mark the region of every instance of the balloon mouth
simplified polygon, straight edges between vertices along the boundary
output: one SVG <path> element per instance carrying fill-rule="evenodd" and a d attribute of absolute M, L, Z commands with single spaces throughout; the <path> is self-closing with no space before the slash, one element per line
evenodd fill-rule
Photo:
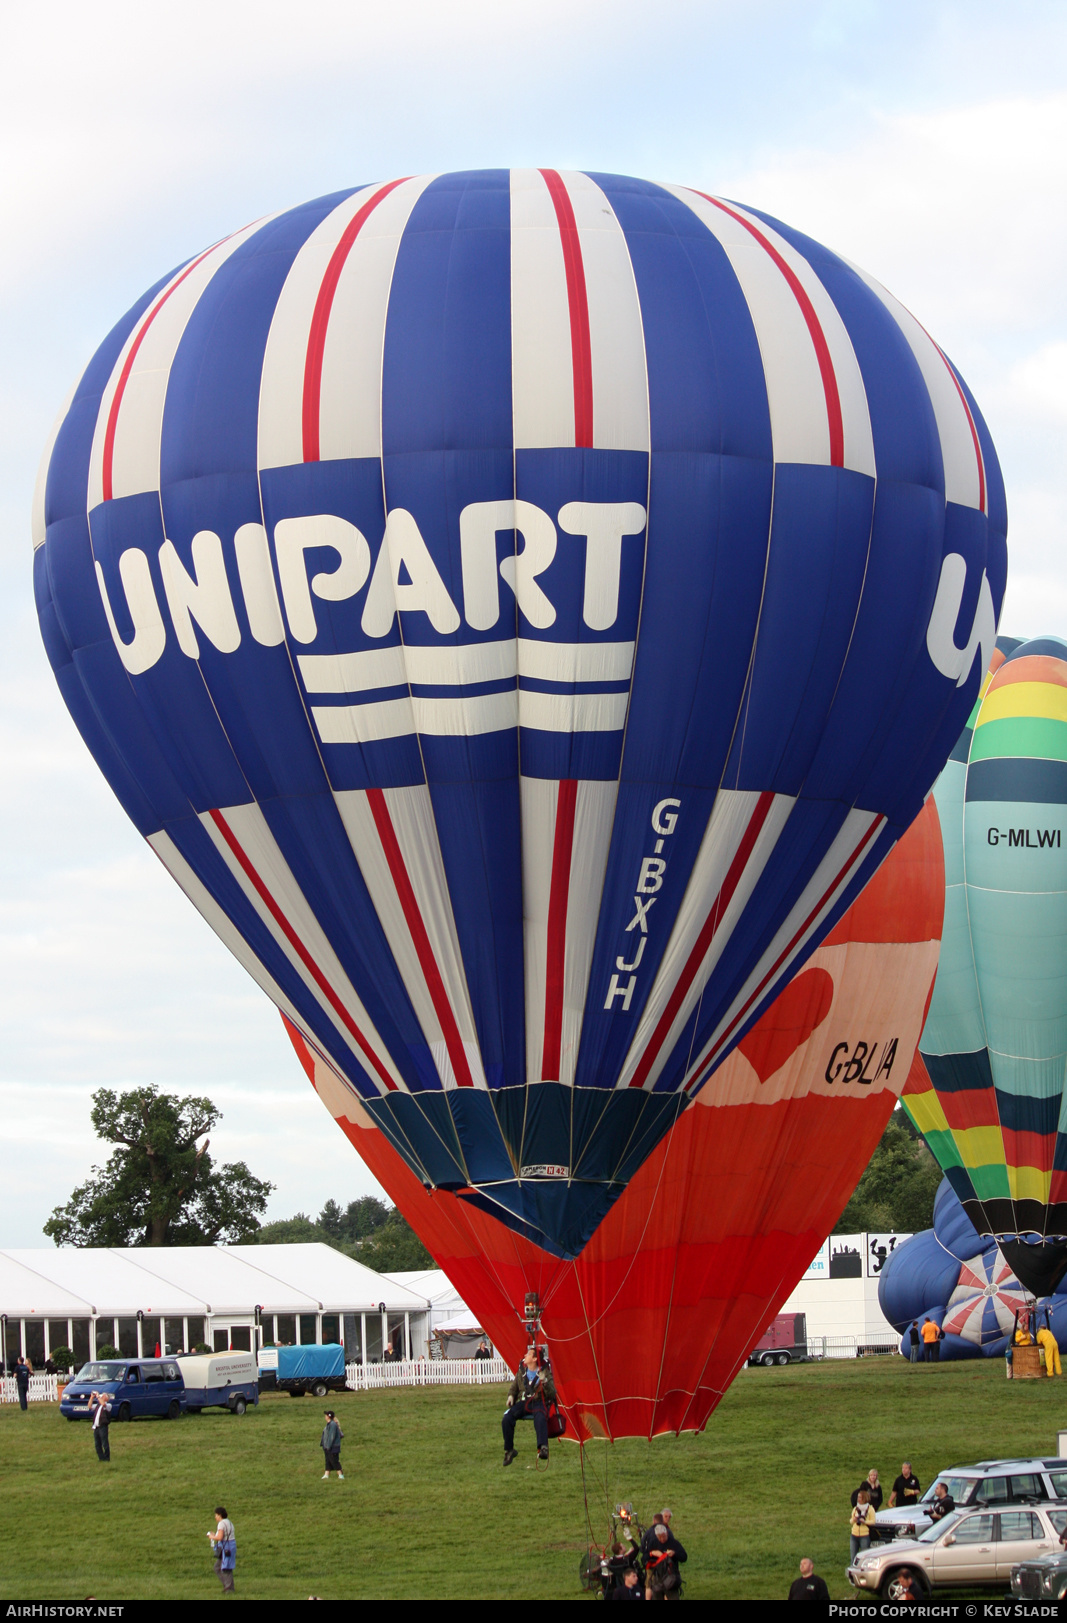
<path fill-rule="evenodd" d="M 1049 1238 L 1019 1236 L 998 1238 L 999 1248 L 1022 1285 L 1036 1297 L 1050 1296 L 1067 1273 L 1067 1237 L 1059 1236 Z"/>

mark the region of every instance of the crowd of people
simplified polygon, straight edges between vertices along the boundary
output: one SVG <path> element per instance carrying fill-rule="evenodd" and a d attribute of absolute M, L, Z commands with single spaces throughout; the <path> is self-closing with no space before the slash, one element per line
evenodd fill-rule
<path fill-rule="evenodd" d="M 591 1547 L 590 1557 L 599 1567 L 602 1598 L 615 1601 L 663 1600 L 680 1597 L 681 1585 L 680 1565 L 687 1560 L 687 1552 L 672 1527 L 672 1510 L 666 1508 L 654 1515 L 650 1526 L 645 1530 L 631 1517 L 616 1522 L 615 1530 L 618 1535 L 607 1550 Z"/>

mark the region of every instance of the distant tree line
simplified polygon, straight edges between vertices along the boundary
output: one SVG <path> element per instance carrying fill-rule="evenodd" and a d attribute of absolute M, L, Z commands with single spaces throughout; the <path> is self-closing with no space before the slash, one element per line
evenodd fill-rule
<path fill-rule="evenodd" d="M 291 1218 L 264 1224 L 254 1237 L 260 1243 L 294 1243 L 316 1241 L 327 1243 L 378 1272 L 389 1273 L 435 1267 L 433 1258 L 397 1209 L 372 1196 L 363 1196 L 343 1207 L 333 1199 L 328 1200 L 315 1221 L 303 1212 Z"/>
<path fill-rule="evenodd" d="M 893 1113 L 865 1171 L 834 1229 L 835 1234 L 867 1232 L 917 1232 L 932 1227 L 934 1199 L 943 1175 L 942 1170 L 903 1108 L 897 1108 Z"/>

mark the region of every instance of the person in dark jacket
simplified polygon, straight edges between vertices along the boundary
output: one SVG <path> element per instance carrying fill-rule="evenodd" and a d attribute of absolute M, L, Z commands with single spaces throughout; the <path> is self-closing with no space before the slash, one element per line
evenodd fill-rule
<path fill-rule="evenodd" d="M 942 1520 L 955 1510 L 955 1502 L 943 1482 L 936 1482 L 934 1490 L 934 1498 L 927 1507 L 927 1514 L 932 1522 Z"/>
<path fill-rule="evenodd" d="M 547 1405 L 556 1403 L 556 1393 L 549 1369 L 541 1367 L 536 1349 L 531 1347 L 527 1351 L 509 1389 L 502 1427 L 504 1446 L 504 1466 L 510 1465 L 518 1453 L 514 1446 L 515 1426 L 521 1418 L 533 1419 L 539 1458 L 548 1459 Z"/>
<path fill-rule="evenodd" d="M 334 1411 L 328 1408 L 325 1412 L 325 1425 L 319 1442 L 325 1457 L 325 1468 L 322 1479 L 327 1480 L 335 1469 L 339 1480 L 345 1480 L 340 1458 L 340 1452 L 343 1433 L 336 1418 Z"/>
<path fill-rule="evenodd" d="M 108 1396 L 95 1391 L 90 1395 L 89 1412 L 92 1417 L 91 1427 L 97 1458 L 102 1462 L 110 1462 L 109 1427 L 112 1416 L 113 1406 Z"/>
<path fill-rule="evenodd" d="M 20 1410 L 26 1411 L 28 1404 L 28 1390 L 30 1374 L 30 1369 L 21 1353 L 16 1360 L 15 1375 Z"/>
<path fill-rule="evenodd" d="M 800 1577 L 794 1581 L 790 1588 L 788 1600 L 807 1600 L 820 1601 L 828 1604 L 830 1599 L 827 1586 L 824 1580 L 814 1572 L 814 1566 L 811 1558 L 803 1558 L 800 1563 Z"/>
<path fill-rule="evenodd" d="M 623 1574 L 620 1582 L 616 1584 L 611 1593 L 610 1599 L 614 1601 L 640 1601 L 644 1599 L 640 1581 L 640 1575 L 633 1566 L 627 1568 Z"/>
<path fill-rule="evenodd" d="M 908 1332 L 909 1350 L 909 1363 L 915 1363 L 920 1361 L 920 1335 L 918 1322 L 913 1320 Z"/>
<path fill-rule="evenodd" d="M 645 1600 L 664 1599 L 669 1591 L 679 1588 L 680 1582 L 679 1563 L 687 1561 L 687 1553 L 677 1537 L 663 1520 L 655 1524 L 655 1538 L 647 1557 L 645 1575 L 646 1579 Z"/>
<path fill-rule="evenodd" d="M 852 1492 L 851 1503 L 855 1507 L 861 1487 L 867 1489 L 869 1501 L 876 1513 L 881 1509 L 883 1498 L 883 1490 L 877 1470 L 872 1469 L 863 1483 Z"/>

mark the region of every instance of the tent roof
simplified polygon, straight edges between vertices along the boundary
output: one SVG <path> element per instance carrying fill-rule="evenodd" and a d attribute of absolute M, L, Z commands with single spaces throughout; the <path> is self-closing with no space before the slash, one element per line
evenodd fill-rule
<path fill-rule="evenodd" d="M 257 1304 L 270 1313 L 312 1313 L 322 1311 L 376 1311 L 381 1301 L 389 1312 L 426 1311 L 426 1299 L 320 1242 L 311 1244 L 217 1247 L 111 1248 L 68 1248 L 0 1251 L 0 1309 L 11 1318 L 33 1317 L 132 1316 L 138 1311 L 163 1316 L 249 1314 Z"/>
<path fill-rule="evenodd" d="M 455 1312 L 468 1312 L 460 1294 L 442 1269 L 393 1272 L 387 1277 L 430 1302 L 434 1308 Z M 469 1322 L 475 1322 L 472 1314 Z"/>

